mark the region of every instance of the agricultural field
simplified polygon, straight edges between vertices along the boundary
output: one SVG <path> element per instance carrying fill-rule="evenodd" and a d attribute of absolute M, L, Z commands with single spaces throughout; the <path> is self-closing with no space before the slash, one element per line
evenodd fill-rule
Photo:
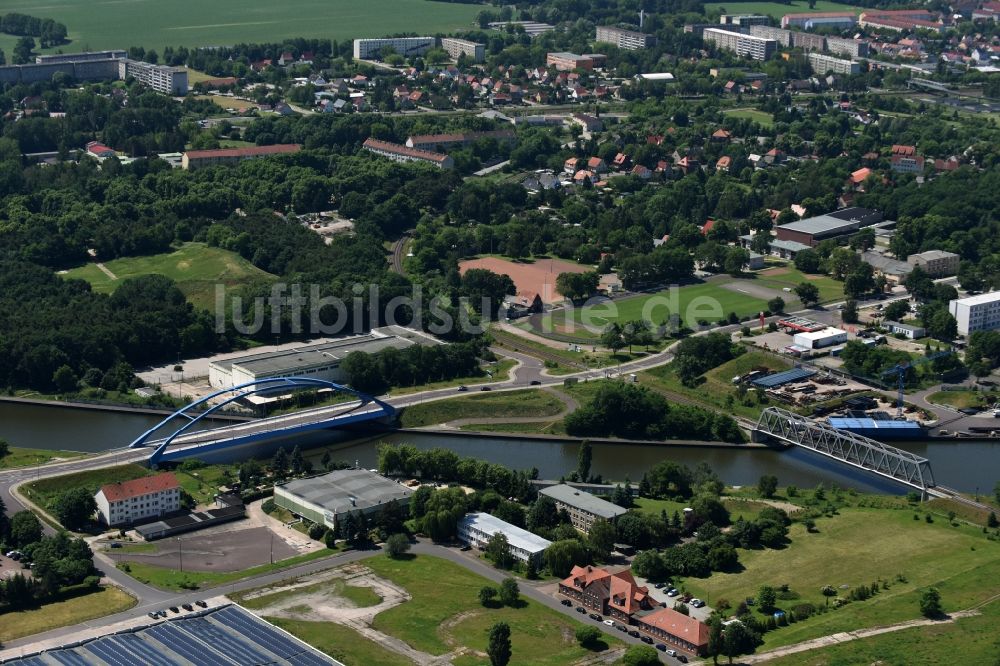
<path fill-rule="evenodd" d="M 775 2 L 716 2 L 704 4 L 706 14 L 715 11 L 721 13 L 756 14 L 764 14 L 772 17 L 779 21 L 783 15 L 793 13 L 824 12 L 845 12 L 849 11 L 859 14 L 864 10 L 859 7 L 826 0 L 817 0 L 811 8 L 808 2 L 796 0 L 787 4 Z"/>
<path fill-rule="evenodd" d="M 66 271 L 64 277 L 87 280 L 96 292 L 112 293 L 120 282 L 127 278 L 151 274 L 161 274 L 173 279 L 191 303 L 200 308 L 211 310 L 215 306 L 215 284 L 223 284 L 230 287 L 254 280 L 271 280 L 273 276 L 257 268 L 233 252 L 193 242 L 184 244 L 173 252 L 143 257 L 132 257 L 113 260 L 103 264 L 118 279 L 113 279 L 95 264 L 88 264 Z"/>
<path fill-rule="evenodd" d="M 211 2 L 196 0 L 176 0 L 166 3 L 153 0 L 133 0 L 129 2 L 93 2 L 89 0 L 62 0 L 57 3 L 41 3 L 34 0 L 7 0 L 2 7 L 5 12 L 18 12 L 44 18 L 51 18 L 66 24 L 71 42 L 43 52 L 71 52 L 141 46 L 161 52 L 165 46 L 215 46 L 239 43 L 272 43 L 297 38 L 320 38 L 340 40 L 404 33 L 428 34 L 445 33 L 470 26 L 481 8 L 472 4 L 433 2 L 426 0 L 372 0 L 362 3 L 345 0 L 304 0 L 292 6 L 263 0 L 218 0 Z M 0 47 L 10 54 L 16 38 L 6 35 Z"/>
<path fill-rule="evenodd" d="M 786 549 L 739 550 L 741 569 L 738 573 L 716 573 L 705 579 L 685 579 L 682 585 L 697 596 L 710 600 L 727 599 L 733 603 L 756 594 L 761 585 L 788 586 L 788 592 L 779 594 L 778 608 L 789 609 L 806 602 L 818 607 L 834 603 L 820 592 L 828 584 L 843 598 L 851 588 L 879 582 L 881 590 L 871 597 L 765 634 L 765 650 L 839 632 L 918 619 L 920 592 L 930 586 L 939 588 L 946 613 L 972 607 L 996 594 L 994 582 L 1000 573 L 1000 542 L 986 540 L 979 526 L 957 522 L 953 524 L 940 515 L 927 523 L 921 507 L 893 497 L 863 497 L 842 506 L 832 515 L 816 518 L 816 532 L 809 533 L 801 522 L 793 524 L 789 531 L 790 544 Z M 974 663 L 954 659 L 949 663 Z M 885 663 L 910 663 L 891 660 Z"/>

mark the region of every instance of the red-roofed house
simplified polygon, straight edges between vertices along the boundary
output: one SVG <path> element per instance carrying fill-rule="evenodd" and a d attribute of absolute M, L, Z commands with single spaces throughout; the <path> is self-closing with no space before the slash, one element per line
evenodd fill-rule
<path fill-rule="evenodd" d="M 578 158 L 573 157 L 567 159 L 564 163 L 564 171 L 568 173 L 575 173 L 578 169 Z"/>
<path fill-rule="evenodd" d="M 274 145 L 256 146 L 240 148 L 230 148 L 186 151 L 182 157 L 182 168 L 186 170 L 209 166 L 232 165 L 246 160 L 295 153 L 302 149 L 300 144 L 276 144 Z"/>
<path fill-rule="evenodd" d="M 711 135 L 711 139 L 715 141 L 728 142 L 731 138 L 731 133 L 724 129 L 720 128 Z"/>
<path fill-rule="evenodd" d="M 615 573 L 600 568 L 575 566 L 569 576 L 559 583 L 559 593 L 576 600 L 584 606 L 604 615 L 608 615 L 626 624 L 632 624 L 636 613 L 642 610 L 651 610 L 656 604 L 650 599 L 648 588 L 644 586 L 638 586 L 630 571 L 626 569 Z"/>
<path fill-rule="evenodd" d="M 873 173 L 871 169 L 867 167 L 863 167 L 851 173 L 849 180 L 850 185 L 855 189 L 859 191 L 864 191 L 864 183 L 869 176 Z"/>
<path fill-rule="evenodd" d="M 732 161 L 730 156 L 723 156 L 718 159 L 716 166 L 717 170 L 721 171 L 728 172 L 731 166 Z"/>
<path fill-rule="evenodd" d="M 588 159 L 587 168 L 597 173 L 602 173 L 607 171 L 608 169 L 606 162 L 602 158 L 594 156 Z"/>
<path fill-rule="evenodd" d="M 631 175 L 639 177 L 640 179 L 647 180 L 652 177 L 652 171 L 643 165 L 635 165 L 631 171 Z"/>
<path fill-rule="evenodd" d="M 664 608 L 637 619 L 638 624 L 640 629 L 650 635 L 663 641 L 699 655 L 704 655 L 707 649 L 709 638 L 709 628 L 707 624 L 683 614 L 670 608 Z"/>
<path fill-rule="evenodd" d="M 105 485 L 94 495 L 101 521 L 110 526 L 131 524 L 144 519 L 158 517 L 180 509 L 180 485 L 172 472 L 164 473 L 123 482 Z"/>
<path fill-rule="evenodd" d="M 916 150 L 914 146 L 904 145 L 892 145 L 891 155 L 911 156 L 915 155 Z"/>
<path fill-rule="evenodd" d="M 706 236 L 711 231 L 715 224 L 715 220 L 709 218 L 701 228 L 701 233 Z"/>
<path fill-rule="evenodd" d="M 102 160 L 116 155 L 115 151 L 99 142 L 93 141 L 86 144 L 86 153 L 97 159 Z"/>
<path fill-rule="evenodd" d="M 629 162 L 629 158 L 626 154 L 619 152 L 613 159 L 614 166 L 620 169 L 626 168 Z"/>

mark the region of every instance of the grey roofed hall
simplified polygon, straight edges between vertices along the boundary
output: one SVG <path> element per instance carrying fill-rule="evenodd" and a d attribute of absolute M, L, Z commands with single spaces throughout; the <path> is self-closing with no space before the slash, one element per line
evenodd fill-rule
<path fill-rule="evenodd" d="M 314 505 L 335 514 L 357 510 L 362 510 L 393 501 L 406 501 L 414 491 L 410 488 L 378 474 L 364 469 L 337 470 L 318 476 L 291 481 L 277 486 L 297 499 Z"/>
<path fill-rule="evenodd" d="M 610 520 L 628 512 L 626 509 L 589 493 L 575 488 L 566 484 L 557 484 L 540 490 L 540 493 L 550 497 L 556 501 L 560 502 L 599 517 Z"/>

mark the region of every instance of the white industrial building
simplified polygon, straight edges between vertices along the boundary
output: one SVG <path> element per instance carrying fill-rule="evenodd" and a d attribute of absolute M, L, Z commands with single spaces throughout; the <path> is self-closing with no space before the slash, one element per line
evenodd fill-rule
<path fill-rule="evenodd" d="M 552 543 L 541 537 L 486 513 L 468 513 L 458 522 L 458 537 L 463 542 L 480 549 L 484 548 L 491 537 L 498 532 L 504 534 L 507 539 L 511 555 L 519 561 L 524 562 L 534 560 L 536 564 L 540 562 L 543 553 Z"/>
<path fill-rule="evenodd" d="M 167 472 L 160 474 L 102 486 L 94 497 L 101 521 L 108 526 L 128 525 L 145 519 L 158 517 L 179 510 L 181 497 L 179 483 L 173 473 Z"/>
<path fill-rule="evenodd" d="M 719 48 L 732 51 L 741 56 L 763 61 L 772 57 L 778 50 L 778 42 L 773 39 L 752 36 L 752 35 L 715 28 L 708 28 L 703 31 L 703 40 L 714 44 Z"/>
<path fill-rule="evenodd" d="M 409 57 L 423 54 L 435 46 L 436 41 L 434 37 L 397 37 L 395 38 L 381 38 L 355 39 L 353 43 L 354 58 L 361 59 L 381 59 L 383 51 L 388 49 L 404 57 Z"/>
<path fill-rule="evenodd" d="M 949 311 L 956 320 L 959 334 L 965 336 L 979 330 L 992 330 L 1000 328 L 1000 291 L 996 291 L 969 297 L 951 300 L 949 304 Z"/>
<path fill-rule="evenodd" d="M 796 333 L 793 338 L 793 345 L 809 350 L 814 350 L 832 346 L 839 344 L 846 343 L 848 339 L 848 333 L 844 330 L 832 327 L 829 327 L 818 331 Z"/>
<path fill-rule="evenodd" d="M 262 379 L 299 376 L 340 383 L 345 378 L 339 366 L 347 355 L 355 351 L 374 353 L 389 348 L 402 349 L 418 344 L 426 345 L 438 343 L 430 336 L 418 331 L 401 327 L 390 326 L 372 330 L 368 334 L 345 337 L 322 343 L 302 345 L 282 350 L 238 356 L 212 362 L 209 366 L 209 383 L 213 388 L 224 389 Z"/>
<path fill-rule="evenodd" d="M 317 476 L 280 483 L 274 486 L 274 500 L 277 505 L 314 523 L 336 529 L 338 522 L 345 514 L 352 513 L 372 514 L 381 511 L 386 504 L 395 503 L 401 507 L 407 506 L 414 490 L 393 480 L 366 469 L 344 469 Z"/>

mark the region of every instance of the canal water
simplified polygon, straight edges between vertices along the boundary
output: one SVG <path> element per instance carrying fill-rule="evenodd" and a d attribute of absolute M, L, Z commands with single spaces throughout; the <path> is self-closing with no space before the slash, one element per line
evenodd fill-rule
<path fill-rule="evenodd" d="M 704 447 L 648 446 L 623 443 L 593 443 L 593 472 L 610 479 L 640 479 L 643 472 L 661 460 L 671 460 L 693 467 L 704 461 L 713 468 L 726 483 L 733 485 L 754 485 L 762 474 L 774 474 L 782 485 L 814 486 L 821 482 L 871 491 L 896 492 L 899 487 L 872 475 L 801 449 L 788 450 L 713 448 Z M 9 403 L 0 403 L 0 436 L 14 446 L 94 452 L 123 447 L 161 420 L 158 416 Z M 391 433 L 338 443 L 333 458 L 374 467 L 379 442 L 410 443 L 422 449 L 440 446 L 448 448 L 463 456 L 485 459 L 515 469 L 537 468 L 542 478 L 560 478 L 576 468 L 578 444 L 522 438 L 501 438 L 425 433 Z M 1000 478 L 1000 440 L 924 440 L 892 443 L 931 460 L 936 483 L 969 492 L 990 492 Z M 339 434 L 330 441 L 344 440 Z"/>

